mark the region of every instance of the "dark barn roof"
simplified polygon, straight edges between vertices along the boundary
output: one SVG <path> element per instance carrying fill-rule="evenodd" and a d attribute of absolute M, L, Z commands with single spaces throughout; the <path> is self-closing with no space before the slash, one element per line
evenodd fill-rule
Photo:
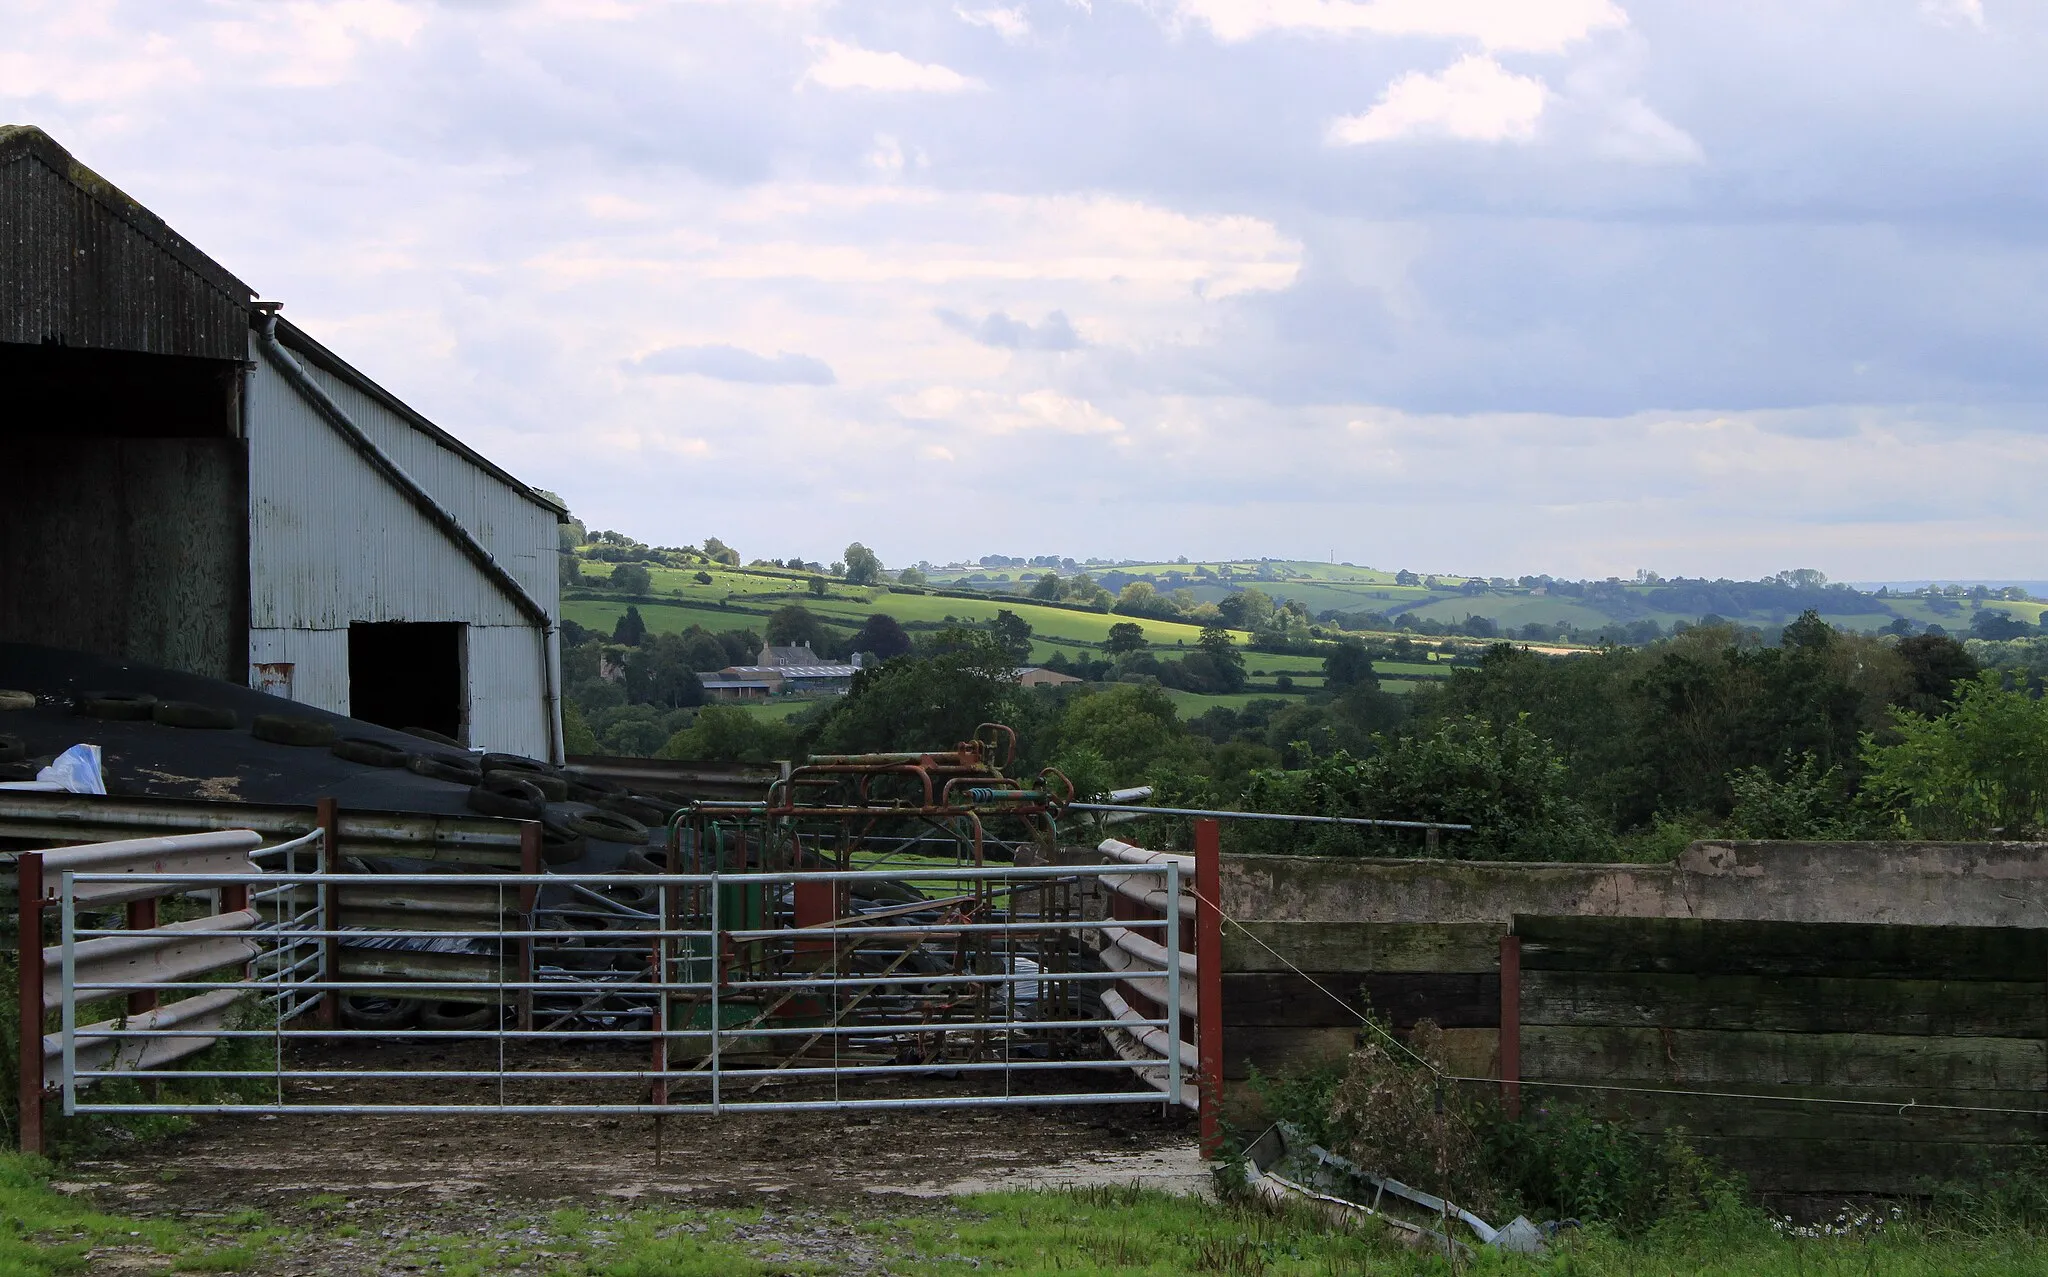
<path fill-rule="evenodd" d="M 246 360 L 252 290 L 189 243 L 149 211 L 83 165 L 37 127 L 0 125 L 0 342 L 59 345 L 227 360 Z"/>

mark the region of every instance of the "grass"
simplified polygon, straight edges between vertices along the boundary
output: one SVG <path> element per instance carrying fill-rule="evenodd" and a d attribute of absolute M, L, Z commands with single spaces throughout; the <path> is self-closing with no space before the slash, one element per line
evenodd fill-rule
<path fill-rule="evenodd" d="M 363 1213 L 329 1193 L 300 1202 L 302 1223 L 286 1229 L 253 1212 L 203 1223 L 117 1217 L 49 1188 L 47 1163 L 0 1155 L 0 1277 L 62 1277 L 111 1271 L 244 1272 L 285 1256 L 302 1266 L 332 1255 L 381 1271 L 434 1271 L 459 1277 L 542 1272 L 558 1277 L 762 1277 L 876 1269 L 912 1277 L 998 1272 L 1020 1277 L 1164 1277 L 1169 1274 L 1215 1274 L 1239 1277 L 1420 1277 L 1454 1271 L 1443 1259 L 1399 1247 L 1374 1226 L 1342 1231 L 1298 1212 L 1277 1214 L 1242 1203 L 1213 1203 L 1130 1187 L 992 1193 L 860 1218 L 778 1205 L 779 1221 L 756 1209 L 617 1208 L 601 1214 L 571 1209 L 530 1218 L 515 1213 L 492 1227 L 383 1229 L 373 1207 Z M 1758 1212 L 1733 1210 L 1666 1221 L 1641 1238 L 1623 1239 L 1598 1229 L 1561 1233 L 1546 1258 L 1511 1257 L 1481 1249 L 1456 1272 L 1541 1277 L 1615 1277 L 1675 1273 L 1728 1277 L 1913 1277 L 2048 1272 L 2048 1239 L 2016 1224 L 1954 1216 L 1874 1216 L 1842 1228 L 1785 1230 Z"/>
<path fill-rule="evenodd" d="M 227 1272 L 247 1270 L 279 1234 L 253 1211 L 202 1226 L 165 1220 L 123 1218 L 103 1213 L 82 1199 L 57 1192 L 50 1185 L 51 1167 L 40 1159 L 0 1153 L 0 1277 L 54 1277 L 110 1271 L 120 1266 L 111 1256 L 159 1258 L 178 1272 Z"/>

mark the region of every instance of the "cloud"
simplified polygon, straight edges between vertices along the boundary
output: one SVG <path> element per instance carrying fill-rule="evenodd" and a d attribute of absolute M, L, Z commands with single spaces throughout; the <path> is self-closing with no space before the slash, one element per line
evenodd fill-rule
<path fill-rule="evenodd" d="M 1981 0 L 1921 0 L 1920 11 L 1930 19 L 1942 25 L 1969 25 L 1981 31 L 1986 29 L 1986 22 Z"/>
<path fill-rule="evenodd" d="M 1491 56 L 1467 55 L 1438 75 L 1410 72 L 1393 81 L 1370 111 L 1333 120 L 1327 131 L 1328 140 L 1335 145 L 1360 145 L 1414 136 L 1435 136 L 1486 142 L 1525 141 L 1534 136 L 1549 93 L 1540 81 L 1506 71 Z"/>
<path fill-rule="evenodd" d="M 1475 40 L 1490 50 L 1555 53 L 1599 31 L 1627 26 L 1627 14 L 1610 0 L 1178 0 L 1177 17 L 1204 22 L 1219 40 L 1236 43 L 1270 31 L 1298 31 Z"/>
<path fill-rule="evenodd" d="M 1071 436 L 1119 436 L 1127 430 L 1125 423 L 1086 399 L 1046 387 L 1017 395 L 941 384 L 889 398 L 890 406 L 909 420 L 947 423 L 977 436 L 1042 431 Z"/>
<path fill-rule="evenodd" d="M 950 93 L 980 87 L 977 81 L 941 65 L 919 63 L 899 53 L 868 50 L 827 38 L 818 42 L 819 55 L 804 75 L 806 81 L 831 89 L 858 89 L 887 92 L 921 92 Z"/>
<path fill-rule="evenodd" d="M 1595 151 L 1604 157 L 1639 164 L 1699 164 L 1705 160 L 1704 151 L 1693 137 L 1658 114 L 1639 98 L 1631 97 L 1612 104 L 1604 127 L 1595 140 Z"/>
<path fill-rule="evenodd" d="M 813 356 L 782 352 L 771 358 L 729 345 L 670 346 L 632 360 L 627 367 L 637 372 L 661 375 L 697 375 L 723 381 L 754 384 L 830 386 L 837 380 L 830 366 Z"/>
<path fill-rule="evenodd" d="M 952 310 L 942 309 L 936 312 L 942 322 L 985 346 L 1015 350 L 1066 351 L 1077 349 L 1084 345 L 1063 311 L 1052 311 L 1037 327 L 996 310 L 979 320 Z"/>
<path fill-rule="evenodd" d="M 1011 43 L 1021 42 L 1029 36 L 1031 27 L 1022 7 L 991 7 L 980 9 L 970 9 L 956 5 L 954 12 L 967 24 L 992 30 Z"/>

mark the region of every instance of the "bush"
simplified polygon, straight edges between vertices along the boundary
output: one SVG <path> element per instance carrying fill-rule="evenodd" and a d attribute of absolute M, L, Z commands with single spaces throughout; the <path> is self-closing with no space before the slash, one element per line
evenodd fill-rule
<path fill-rule="evenodd" d="M 1625 1235 L 1709 1212 L 1741 1211 L 1742 1184 L 1693 1150 L 1681 1130 L 1651 1136 L 1592 1111 L 1557 1105 L 1535 1105 L 1520 1119 L 1508 1117 L 1489 1092 L 1476 1093 L 1441 1078 L 1450 1071 L 1442 1030 L 1425 1019 L 1401 1043 L 1384 1024 L 1373 1024 L 1364 1045 L 1347 1056 L 1271 1078 L 1254 1072 L 1251 1083 L 1272 1117 L 1359 1167 L 1444 1196 L 1483 1215 L 1600 1222 Z"/>
<path fill-rule="evenodd" d="M 1583 861 L 1612 857 L 1617 851 L 1614 838 L 1577 797 L 1566 768 L 1551 745 L 1518 720 L 1497 726 L 1475 716 L 1441 721 L 1427 734 L 1391 740 L 1375 734 L 1376 753 L 1361 759 L 1340 751 L 1297 773 L 1255 773 L 1245 791 L 1245 806 L 1251 810 L 1471 824 L 1472 832 L 1445 834 L 1444 853 L 1462 858 Z M 1238 840 L 1246 850 L 1330 854 L 1384 853 L 1385 845 L 1360 828 L 1329 827 L 1240 830 Z"/>

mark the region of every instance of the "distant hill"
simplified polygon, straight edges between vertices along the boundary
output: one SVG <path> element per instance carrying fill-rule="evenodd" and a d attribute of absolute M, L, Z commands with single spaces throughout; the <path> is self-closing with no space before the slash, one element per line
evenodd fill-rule
<path fill-rule="evenodd" d="M 1531 575 L 1512 580 L 1448 573 L 1422 573 L 1293 560 L 1242 560 L 1201 562 L 1086 564 L 1058 567 L 962 565 L 927 570 L 930 582 L 997 594 L 1026 592 L 1049 569 L 1068 577 L 1080 570 L 1113 594 L 1133 582 L 1145 582 L 1164 595 L 1183 589 L 1198 603 L 1215 603 L 1251 587 L 1279 601 L 1296 600 L 1318 624 L 1349 630 L 1406 630 L 1572 643 L 1645 642 L 1707 619 L 1766 629 L 1782 626 L 1809 609 L 1840 628 L 1862 631 L 1921 632 L 1933 626 L 1958 634 L 1971 632 L 1978 614 L 1986 609 L 2038 630 L 2045 603 L 2026 585 L 1963 584 L 1851 587 L 1807 569 L 1760 581 L 1668 579 L 1573 581 Z"/>

